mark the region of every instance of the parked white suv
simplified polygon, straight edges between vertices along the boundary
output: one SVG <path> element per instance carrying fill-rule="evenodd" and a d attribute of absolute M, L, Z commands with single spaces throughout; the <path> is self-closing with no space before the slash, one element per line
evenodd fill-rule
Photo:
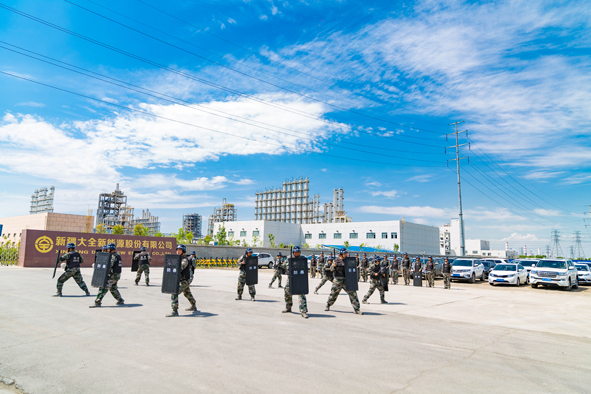
<path fill-rule="evenodd" d="M 259 253 L 257 254 L 253 254 L 253 256 L 257 256 L 258 258 L 258 266 L 259 268 L 264 266 L 270 269 L 272 269 L 274 265 L 274 260 L 272 256 L 270 254 L 266 253 Z"/>
<path fill-rule="evenodd" d="M 538 263 L 530 272 L 530 282 L 532 287 L 537 289 L 538 285 L 549 286 L 558 286 L 570 291 L 574 287 L 578 287 L 578 283 L 577 270 L 572 260 L 558 259 L 541 259 Z"/>
<path fill-rule="evenodd" d="M 484 279 L 484 267 L 480 260 L 476 259 L 459 258 L 454 260 L 452 264 L 452 272 L 451 279 L 456 280 L 466 280 L 474 283 L 477 278 L 483 281 Z"/>
<path fill-rule="evenodd" d="M 577 268 L 578 276 L 578 280 L 579 284 L 591 284 L 591 270 L 590 270 L 588 265 L 584 264 L 576 264 L 575 267 Z"/>
<path fill-rule="evenodd" d="M 527 271 L 521 264 L 513 263 L 507 263 L 505 264 L 499 264 L 495 266 L 493 270 L 489 274 L 488 278 L 490 286 L 493 286 L 500 283 L 505 284 L 513 284 L 517 286 L 521 284 L 526 284 L 528 281 L 528 275 Z"/>

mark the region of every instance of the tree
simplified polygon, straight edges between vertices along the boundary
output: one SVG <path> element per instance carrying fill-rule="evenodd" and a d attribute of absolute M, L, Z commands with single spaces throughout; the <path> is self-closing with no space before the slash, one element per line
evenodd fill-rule
<path fill-rule="evenodd" d="M 215 235 L 215 239 L 217 243 L 217 245 L 228 245 L 227 235 L 226 230 L 223 224 L 219 227 L 217 234 Z"/>
<path fill-rule="evenodd" d="M 149 234 L 149 229 L 142 224 L 137 224 L 134 226 L 133 235 L 136 236 L 148 236 Z"/>
<path fill-rule="evenodd" d="M 378 251 L 381 251 L 382 247 L 381 245 L 377 245 L 376 248 Z"/>
<path fill-rule="evenodd" d="M 99 223 L 95 228 L 95 232 L 99 234 L 104 234 L 106 233 L 106 229 L 103 223 Z"/>
<path fill-rule="evenodd" d="M 315 247 L 315 249 L 322 249 L 322 246 L 319 244 L 318 243 Z"/>
<path fill-rule="evenodd" d="M 242 246 L 245 247 L 249 247 L 249 244 L 244 240 L 242 240 Z"/>
<path fill-rule="evenodd" d="M 398 244 L 394 244 L 394 247 L 393 248 L 395 252 L 398 252 L 399 250 L 399 246 Z"/>
<path fill-rule="evenodd" d="M 279 248 L 285 248 L 286 247 L 282 241 L 279 245 Z"/>
<path fill-rule="evenodd" d="M 308 243 L 304 243 L 303 245 L 302 243 L 302 248 L 306 249 L 310 249 L 310 245 Z"/>
<path fill-rule="evenodd" d="M 190 231 L 189 230 L 186 234 L 186 239 L 188 242 L 186 243 L 192 243 L 192 240 L 194 236 L 192 232 Z"/>
<path fill-rule="evenodd" d="M 359 247 L 359 249 L 361 252 L 366 245 L 365 244 L 365 243 L 361 243 Z"/>
<path fill-rule="evenodd" d="M 270 246 L 272 248 L 276 248 L 275 239 L 275 238 L 274 234 L 270 233 L 268 235 Z"/>
<path fill-rule="evenodd" d="M 210 235 L 206 235 L 203 239 L 204 244 L 209 245 L 213 240 L 213 239 Z"/>
<path fill-rule="evenodd" d="M 343 245 L 344 245 L 344 247 L 348 249 L 350 245 L 349 241 L 345 241 Z"/>
<path fill-rule="evenodd" d="M 112 229 L 112 234 L 115 234 L 120 235 L 124 234 L 125 230 L 123 226 L 121 225 L 114 225 Z"/>
<path fill-rule="evenodd" d="M 153 235 L 156 237 L 162 237 L 164 236 L 161 232 L 157 232 Z"/>

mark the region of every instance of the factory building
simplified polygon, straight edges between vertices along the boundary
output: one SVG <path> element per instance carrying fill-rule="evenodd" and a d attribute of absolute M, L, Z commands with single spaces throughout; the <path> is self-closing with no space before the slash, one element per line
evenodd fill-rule
<path fill-rule="evenodd" d="M 209 216 L 208 221 L 208 235 L 212 236 L 214 233 L 214 225 L 217 223 L 237 221 L 237 210 L 234 204 L 227 203 L 226 199 L 223 199 L 221 208 L 214 208 L 213 213 Z"/>
<path fill-rule="evenodd" d="M 52 213 L 54 210 L 53 206 L 54 198 L 55 187 L 51 186 L 49 190 L 45 187 L 35 191 L 31 198 L 30 214 L 48 213 Z"/>
<path fill-rule="evenodd" d="M 185 232 L 191 232 L 194 239 L 198 239 L 202 238 L 202 216 L 196 213 L 192 214 L 187 214 L 183 215 L 183 228 Z"/>
<path fill-rule="evenodd" d="M 143 225 L 145 227 L 149 230 L 149 235 L 153 235 L 160 232 L 160 225 L 159 218 L 155 216 L 152 216 L 148 209 L 142 211 L 142 217 L 134 217 L 130 222 L 132 231 L 135 226 L 139 224 Z"/>
<path fill-rule="evenodd" d="M 269 233 L 274 237 L 274 243 L 278 246 L 281 242 L 285 245 L 302 245 L 307 244 L 312 248 L 324 245 L 335 245 L 344 246 L 346 241 L 349 246 L 376 248 L 386 251 L 394 251 L 397 245 L 399 251 L 411 253 L 439 254 L 439 229 L 436 227 L 413 223 L 402 220 L 371 222 L 314 223 L 303 224 L 264 220 L 240 221 L 221 223 L 215 223 L 213 233 L 216 234 L 221 226 L 225 228 L 228 238 L 252 245 L 256 242 L 258 246 L 271 247 Z"/>

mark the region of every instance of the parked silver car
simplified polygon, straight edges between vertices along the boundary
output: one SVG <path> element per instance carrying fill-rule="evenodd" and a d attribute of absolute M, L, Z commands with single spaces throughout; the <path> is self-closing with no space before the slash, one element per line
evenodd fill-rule
<path fill-rule="evenodd" d="M 571 259 L 541 259 L 538 263 L 530 272 L 530 282 L 532 287 L 536 288 L 540 285 L 546 287 L 553 286 L 557 286 L 569 291 L 574 287 L 578 288 L 578 279 L 577 270 Z"/>

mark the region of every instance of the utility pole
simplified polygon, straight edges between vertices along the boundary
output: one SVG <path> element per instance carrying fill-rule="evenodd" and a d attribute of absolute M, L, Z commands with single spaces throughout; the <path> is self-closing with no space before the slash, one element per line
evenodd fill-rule
<path fill-rule="evenodd" d="M 574 239 L 575 243 L 574 248 L 574 258 L 585 258 L 585 256 L 581 241 L 581 232 L 579 231 L 575 231 L 574 234 Z"/>
<path fill-rule="evenodd" d="M 557 230 L 552 230 L 552 251 L 553 257 L 564 257 L 564 254 L 561 248 L 560 243 L 560 232 Z"/>
<path fill-rule="evenodd" d="M 459 210 L 460 232 L 460 255 L 465 257 L 465 238 L 464 227 L 463 214 L 461 192 L 460 162 L 460 160 L 465 159 L 469 161 L 469 157 L 460 157 L 460 152 L 459 148 L 465 145 L 469 145 L 469 143 L 459 144 L 459 134 L 465 132 L 467 136 L 467 130 L 462 131 L 458 131 L 458 125 L 465 122 L 463 121 L 456 122 L 448 124 L 450 125 L 455 125 L 455 132 L 446 135 L 446 141 L 449 135 L 455 135 L 456 146 L 446 147 L 446 151 L 449 148 L 455 148 L 456 155 L 456 159 L 448 159 L 447 162 L 452 161 L 456 161 L 457 167 L 457 180 L 458 188 Z"/>

